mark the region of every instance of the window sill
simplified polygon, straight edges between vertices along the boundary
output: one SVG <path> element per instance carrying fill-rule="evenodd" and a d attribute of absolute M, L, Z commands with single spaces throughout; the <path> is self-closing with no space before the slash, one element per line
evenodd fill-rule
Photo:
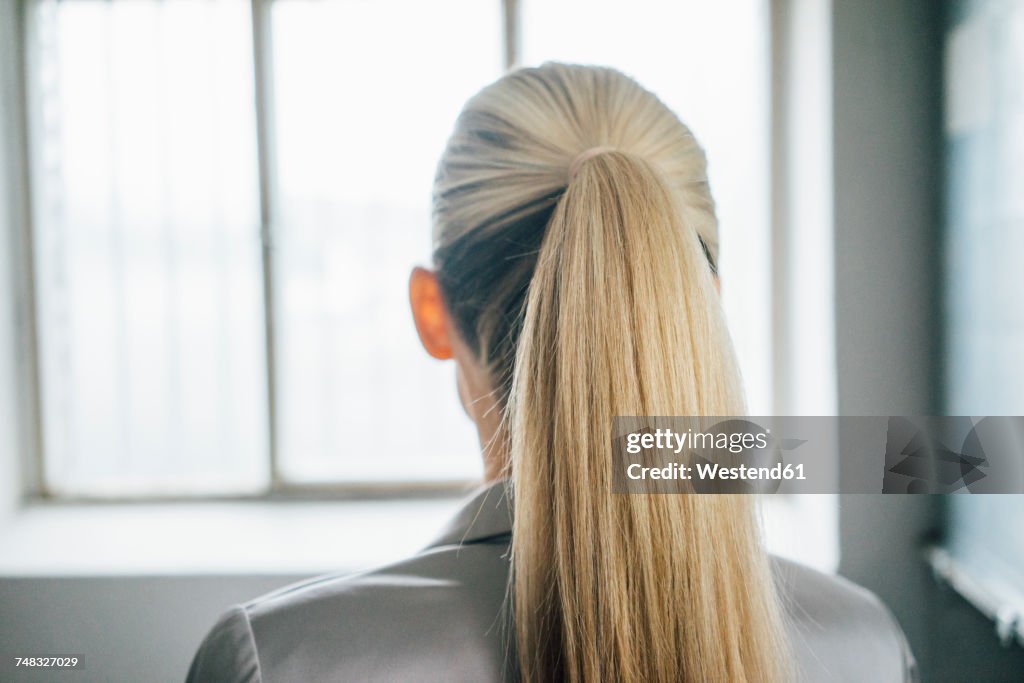
<path fill-rule="evenodd" d="M 941 547 L 932 547 L 926 551 L 926 557 L 937 579 L 949 586 L 995 624 L 996 632 L 1001 644 L 1006 647 L 1015 642 L 1024 648 L 1024 592 L 1015 578 L 1020 572 L 985 553 L 975 551 L 975 556 L 967 560 Z"/>
<path fill-rule="evenodd" d="M 396 560 L 422 549 L 437 535 L 463 499 L 453 498 L 352 501 L 211 501 L 148 503 L 31 503 L 0 520 L 0 576 L 113 576 L 146 575 L 286 575 L 357 571 Z M 769 550 L 829 573 L 838 566 L 837 511 L 834 496 L 801 496 L 787 499 L 768 497 L 763 501 Z"/>
<path fill-rule="evenodd" d="M 287 502 L 265 501 L 116 504 L 28 504 L 0 522 L 0 576 L 194 575 L 199 574 L 315 574 L 330 571 L 355 571 L 393 561 L 421 549 L 435 537 L 460 504 L 460 498 L 426 500 L 319 502 Z"/>

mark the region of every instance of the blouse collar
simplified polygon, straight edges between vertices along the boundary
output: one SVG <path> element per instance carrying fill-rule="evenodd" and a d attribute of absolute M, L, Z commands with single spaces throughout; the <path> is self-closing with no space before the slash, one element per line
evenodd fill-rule
<path fill-rule="evenodd" d="M 512 517 L 507 478 L 490 484 L 484 484 L 473 492 L 468 499 L 449 521 L 440 536 L 427 547 L 431 548 L 444 545 L 457 545 L 473 543 L 511 534 L 512 524 Z"/>

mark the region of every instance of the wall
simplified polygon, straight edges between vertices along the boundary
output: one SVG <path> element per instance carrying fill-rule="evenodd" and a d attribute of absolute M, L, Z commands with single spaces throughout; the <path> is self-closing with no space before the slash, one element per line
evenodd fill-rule
<path fill-rule="evenodd" d="M 839 415 L 932 414 L 936 408 L 936 364 L 938 324 L 935 299 L 940 228 L 941 17 L 935 11 L 941 4 L 927 0 L 836 0 L 833 5 L 834 168 L 837 377 Z M 920 548 L 933 523 L 935 509 L 929 497 L 847 496 L 840 500 L 841 572 L 878 593 L 896 613 L 924 670 L 926 680 L 931 680 L 927 605 L 932 585 Z"/>
<path fill-rule="evenodd" d="M 3 680 L 12 682 L 47 680 L 36 672 L 27 672 L 11 677 L 10 661 L 13 656 L 35 654 L 83 654 L 85 670 L 59 674 L 61 680 L 83 682 L 183 682 L 195 648 L 226 605 L 244 601 L 303 577 L 281 575 L 275 576 L 118 577 L 62 578 L 0 578 L 0 603 L 3 607 L 3 617 L 0 621 L 0 660 L 3 664 Z"/>

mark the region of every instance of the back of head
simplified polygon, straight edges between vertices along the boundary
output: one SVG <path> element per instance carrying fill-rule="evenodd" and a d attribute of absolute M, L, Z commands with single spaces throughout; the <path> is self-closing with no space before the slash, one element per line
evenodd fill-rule
<path fill-rule="evenodd" d="M 434 192 L 435 254 L 443 295 L 463 339 L 488 370 L 503 410 L 514 503 L 512 592 L 520 674 L 528 681 L 777 681 L 786 678 L 785 649 L 781 619 L 750 497 L 722 495 L 629 495 L 611 493 L 611 417 L 618 415 L 737 415 L 745 412 L 741 386 L 715 287 L 717 229 L 702 151 L 687 128 L 655 96 L 616 70 L 548 63 L 516 71 L 489 86 L 466 104 L 440 163 Z"/>

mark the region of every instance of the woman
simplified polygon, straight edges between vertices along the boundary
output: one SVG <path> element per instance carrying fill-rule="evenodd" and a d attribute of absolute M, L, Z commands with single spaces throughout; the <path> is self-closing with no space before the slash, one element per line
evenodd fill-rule
<path fill-rule="evenodd" d="M 555 64 L 509 73 L 468 101 L 440 162 L 434 190 L 435 271 L 415 270 L 409 283 L 413 316 L 423 345 L 434 358 L 455 360 L 461 401 L 478 428 L 488 483 L 459 513 L 439 540 L 408 561 L 357 576 L 316 579 L 232 609 L 216 625 L 194 658 L 190 681 L 752 681 L 905 681 L 914 678 L 913 661 L 897 624 L 874 596 L 848 582 L 765 556 L 751 495 L 618 495 L 611 493 L 611 417 L 618 415 L 740 415 L 745 404 L 717 293 L 717 228 L 702 151 L 687 128 L 655 96 L 613 69 Z"/>

